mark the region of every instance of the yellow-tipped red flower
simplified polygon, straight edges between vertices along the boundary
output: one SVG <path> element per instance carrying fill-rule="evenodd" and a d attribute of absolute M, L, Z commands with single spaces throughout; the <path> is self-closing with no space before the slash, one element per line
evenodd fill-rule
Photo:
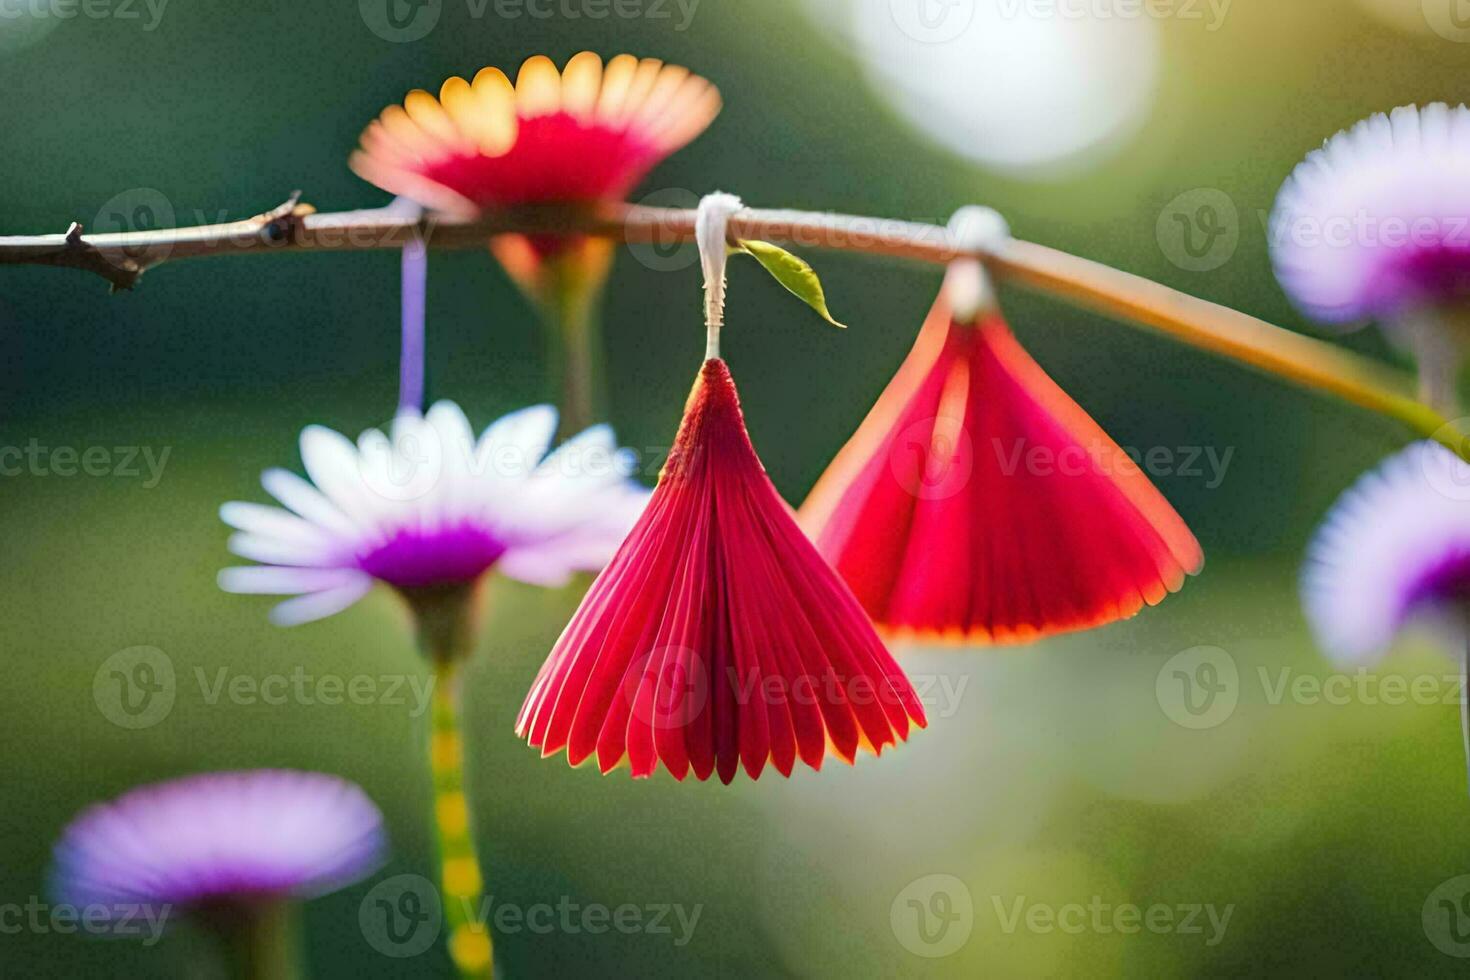
<path fill-rule="evenodd" d="M 350 164 L 359 175 L 383 188 L 444 212 L 472 214 L 482 208 L 554 201 L 588 201 L 620 198 L 657 163 L 702 132 L 720 109 L 719 93 L 706 79 L 658 60 L 619 55 L 604 65 L 595 53 L 581 52 L 560 73 L 548 57 L 537 55 L 524 62 L 514 85 L 499 68 L 484 67 L 470 83 L 456 76 L 443 83 L 438 100 L 425 90 L 410 91 L 403 106 L 390 106 L 365 131 Z"/>
<path fill-rule="evenodd" d="M 437 99 L 423 89 L 410 92 L 402 106 L 390 106 L 365 130 L 350 165 L 362 178 L 438 211 L 471 216 L 486 208 L 553 202 L 589 202 L 621 199 L 654 165 L 701 133 L 721 108 L 717 88 L 685 68 L 624 54 L 604 64 L 595 53 L 581 52 L 560 73 L 548 57 L 537 55 L 524 62 L 514 85 L 499 68 L 484 67 L 470 83 L 457 76 L 445 82 Z M 532 288 L 543 271 L 541 260 L 585 243 L 568 237 L 505 235 L 495 242 L 495 252 L 521 284 Z"/>
<path fill-rule="evenodd" d="M 655 165 L 703 131 L 721 108 L 717 88 L 687 69 L 623 54 L 604 64 L 595 53 L 576 54 L 560 72 L 549 58 L 537 55 L 523 63 L 514 85 L 499 68 L 485 67 L 470 83 L 456 76 L 443 84 L 438 99 L 423 89 L 410 92 L 402 106 L 390 106 L 362 133 L 361 146 L 349 162 L 356 173 L 380 187 L 439 211 L 471 217 L 483 209 L 542 203 L 590 203 L 621 200 Z M 562 408 L 566 424 L 579 428 L 591 422 L 591 373 L 595 361 L 593 307 L 611 259 L 611 243 L 579 236 L 506 234 L 493 239 L 490 247 L 509 273 L 555 325 L 567 358 L 568 387 Z"/>

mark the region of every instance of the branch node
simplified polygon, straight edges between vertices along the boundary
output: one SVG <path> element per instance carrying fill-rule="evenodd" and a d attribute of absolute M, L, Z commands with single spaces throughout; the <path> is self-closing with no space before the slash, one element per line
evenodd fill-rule
<path fill-rule="evenodd" d="M 298 189 L 291 192 L 286 201 L 272 209 L 259 215 L 254 219 L 262 222 L 261 237 L 266 241 L 272 243 L 284 243 L 294 241 L 302 220 L 308 215 L 316 213 L 316 209 L 310 204 L 301 203 L 302 191 Z"/>
<path fill-rule="evenodd" d="M 108 281 L 111 294 L 121 290 L 131 290 L 144 271 L 144 266 L 129 256 L 112 259 L 83 237 L 83 224 L 73 221 L 69 225 L 64 237 L 64 246 L 48 264 L 74 267 L 93 272 Z"/>

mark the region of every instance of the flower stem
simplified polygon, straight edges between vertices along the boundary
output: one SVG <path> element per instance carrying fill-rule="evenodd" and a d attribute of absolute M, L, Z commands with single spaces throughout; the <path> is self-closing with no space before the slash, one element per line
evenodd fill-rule
<path fill-rule="evenodd" d="M 602 366 L 603 356 L 598 310 L 611 257 L 610 243 L 594 240 L 580 240 L 560 254 L 546 257 L 539 282 L 530 291 L 541 316 L 549 339 L 550 367 L 558 380 L 559 438 L 571 437 L 604 418 L 606 407 Z"/>
<path fill-rule="evenodd" d="M 433 789 L 434 828 L 438 854 L 440 896 L 449 954 L 460 976 L 467 978 L 493 977 L 493 953 L 491 936 L 483 915 L 483 877 L 474 845 L 464 775 L 464 742 L 460 720 L 461 688 L 460 669 L 473 652 L 477 633 L 477 584 L 461 584 L 402 590 L 417 625 L 418 647 L 434 669 L 428 750 Z"/>
<path fill-rule="evenodd" d="M 242 904 L 222 905 L 200 911 L 204 924 L 218 936 L 228 960 L 227 975 L 238 980 L 295 980 L 302 975 L 298 945 L 298 933 L 295 905 L 288 900 L 273 900 Z"/>
<path fill-rule="evenodd" d="M 1467 771 L 1467 787 L 1470 787 L 1470 685 L 1470 658 L 1470 615 L 1464 615 L 1460 618 L 1464 628 L 1464 635 L 1462 639 L 1461 686 L 1461 707 L 1462 739 L 1464 746 Z"/>
<path fill-rule="evenodd" d="M 483 906 L 483 879 L 472 836 L 463 769 L 463 739 L 459 718 L 459 677 L 455 661 L 435 660 L 435 685 L 432 704 L 429 752 L 434 791 L 434 814 L 440 866 L 439 880 L 449 955 L 462 978 L 489 978 L 493 976 L 493 951 L 490 931 L 481 917 Z"/>
<path fill-rule="evenodd" d="M 593 298 L 581 293 L 570 297 L 568 303 L 562 304 L 555 315 L 548 315 L 547 332 L 552 336 L 553 368 L 560 376 L 559 412 L 561 437 L 565 438 L 580 432 L 596 422 L 601 411 L 600 331 Z"/>

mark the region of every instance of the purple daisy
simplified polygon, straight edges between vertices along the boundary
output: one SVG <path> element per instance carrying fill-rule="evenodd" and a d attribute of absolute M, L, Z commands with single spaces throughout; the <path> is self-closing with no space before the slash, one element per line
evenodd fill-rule
<path fill-rule="evenodd" d="M 1418 361 L 1422 400 L 1452 416 L 1459 413 L 1458 381 L 1470 335 L 1470 180 L 1470 109 L 1437 103 L 1423 107 L 1407 106 L 1376 115 L 1333 137 L 1299 164 L 1278 195 L 1269 231 L 1275 274 L 1292 300 L 1305 314 L 1321 322 L 1351 329 L 1375 319 Z"/>
<path fill-rule="evenodd" d="M 387 845 L 380 811 L 357 785 L 329 775 L 285 770 L 257 770 L 198 774 L 131 790 L 113 801 L 88 808 L 72 821 L 56 846 L 53 888 L 58 900 L 77 906 L 122 906 L 205 907 L 317 896 L 362 879 L 381 865 Z"/>
<path fill-rule="evenodd" d="M 1333 659 L 1356 666 L 1381 658 L 1403 627 L 1415 620 L 1447 628 L 1459 639 L 1470 594 L 1470 465 L 1439 443 L 1421 442 L 1408 447 L 1359 480 L 1335 505 L 1310 547 L 1303 577 L 1304 609 L 1322 648 Z"/>
<path fill-rule="evenodd" d="M 1309 316 L 1324 323 L 1352 326 L 1373 318 L 1393 327 L 1426 308 L 1463 307 L 1470 302 L 1470 130 L 1470 110 L 1438 103 L 1422 107 L 1406 106 L 1375 115 L 1334 136 L 1300 163 L 1279 193 L 1271 223 L 1272 256 L 1277 277 L 1296 305 Z"/>
<path fill-rule="evenodd" d="M 221 506 L 221 519 L 238 530 L 228 545 L 234 553 L 261 564 L 222 570 L 218 584 L 228 592 L 297 596 L 275 607 L 271 619 L 281 625 L 298 624 L 337 613 L 362 597 L 379 580 L 411 597 L 475 583 L 492 567 L 510 577 L 536 585 L 563 585 L 575 571 L 600 571 L 631 528 L 647 500 L 648 491 L 629 478 L 630 462 L 608 426 L 594 426 L 547 454 L 556 426 L 556 411 L 543 405 L 503 416 L 476 440 L 464 413 L 452 402 L 440 401 L 425 414 L 401 409 L 388 435 L 376 429 L 364 432 L 356 444 L 327 427 L 309 426 L 301 433 L 301 456 L 310 481 L 278 468 L 263 474 L 262 485 L 288 509 L 234 501 Z"/>

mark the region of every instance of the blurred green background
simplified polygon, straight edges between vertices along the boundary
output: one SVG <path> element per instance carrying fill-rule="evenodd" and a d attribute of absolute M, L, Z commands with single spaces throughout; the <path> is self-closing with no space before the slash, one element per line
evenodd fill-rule
<path fill-rule="evenodd" d="M 512 736 L 513 712 L 579 594 L 493 583 L 488 634 L 469 678 L 470 786 L 494 902 L 701 907 L 694 936 L 508 932 L 496 940 L 505 976 L 886 976 L 1448 974 L 1461 970 L 1426 902 L 1440 883 L 1470 870 L 1464 775 L 1454 704 L 1274 697 L 1280 677 L 1327 678 L 1333 671 L 1313 650 L 1295 600 L 1297 562 L 1314 524 L 1341 488 L 1406 438 L 1391 424 L 1044 298 L 1005 290 L 1002 301 L 1027 348 L 1123 445 L 1234 451 L 1225 475 L 1165 473 L 1157 481 L 1203 539 L 1210 565 L 1177 596 L 1129 623 L 1016 651 L 903 651 L 904 665 L 930 689 L 931 727 L 884 759 L 727 787 L 605 777 L 539 758 Z M 895 4 L 706 0 L 692 9 L 647 0 L 640 16 L 594 16 L 596 1 L 542 6 L 548 17 L 447 0 L 427 37 L 393 43 L 369 29 L 369 1 L 220 3 L 104 4 L 67 20 L 32 2 L 4 4 L 0 24 L 5 159 L 0 234 L 56 232 L 162 196 L 181 225 L 248 217 L 298 189 L 324 211 L 385 203 L 345 166 L 363 124 L 411 88 L 544 52 L 560 63 L 578 50 L 663 56 L 717 81 L 727 106 L 706 135 L 659 167 L 635 196 L 740 192 L 748 202 L 940 221 L 964 202 L 997 206 L 1021 236 L 1088 256 L 1307 331 L 1270 276 L 1263 220 L 1281 181 L 1310 147 L 1369 113 L 1409 102 L 1461 101 L 1467 47 L 1428 28 L 1418 0 L 1239 2 L 1217 20 L 1174 16 L 1107 26 L 1151 58 L 1127 125 L 1059 168 L 992 164 L 982 132 L 971 156 L 931 140 L 877 83 L 871 60 L 905 16 Z M 360 782 L 386 811 L 396 851 L 383 875 L 307 906 L 308 957 L 315 976 L 445 975 L 441 948 L 401 961 L 375 952 L 358 926 L 358 907 L 376 879 L 432 867 L 420 722 L 408 705 L 210 704 L 195 675 L 421 676 L 402 611 L 383 593 L 326 622 L 283 632 L 266 624 L 267 601 L 220 594 L 213 575 L 230 561 L 216 507 L 227 499 L 261 500 L 260 470 L 299 464 L 295 434 L 312 421 L 355 433 L 390 416 L 397 382 L 397 256 L 377 253 L 203 259 L 164 266 L 120 296 L 81 272 L 0 268 L 0 445 L 169 449 L 161 479 L 20 474 L 0 478 L 0 636 L 9 674 L 0 698 L 9 751 L 0 767 L 0 903 L 43 894 L 50 842 L 78 808 L 140 782 L 208 768 L 286 765 L 339 773 Z M 751 432 L 779 489 L 798 502 L 892 374 L 933 297 L 941 272 L 858 256 L 810 253 L 846 333 L 827 329 L 749 264 L 735 267 L 725 353 L 740 381 Z M 430 395 L 456 398 L 479 427 L 506 410 L 552 396 L 540 335 L 528 308 L 485 253 L 435 254 L 430 271 Z M 612 419 L 627 446 L 667 446 L 702 348 L 697 268 L 661 271 L 622 248 L 604 310 Z M 184 930 L 154 947 L 25 929 L 0 936 L 0 972 L 8 976 L 209 976 L 208 948 Z M 172 712 L 145 730 L 114 726 L 93 702 L 92 678 L 109 655 L 142 644 L 165 651 L 179 679 Z M 1005 927 L 1019 898 L 1024 906 L 1232 906 L 1224 935 L 1099 929 Z M 1235 669 L 1235 708 L 1194 729 L 1174 720 L 1171 657 L 1204 644 Z M 1170 208 L 1225 196 L 1239 244 L 1217 267 L 1195 272 L 1179 255 Z M 912 896 L 934 913 L 933 874 L 971 917 L 954 951 L 914 941 Z M 1026 105 L 1036 76 L 1008 87 L 956 76 L 949 105 Z M 1043 69 L 1060 100 L 1112 97 L 1081 56 Z M 1387 663 L 1384 673 L 1429 678 L 1449 697 L 1451 664 L 1421 645 Z M 926 70 L 900 38 L 897 76 Z M 1343 342 L 1391 359 L 1375 334 Z M 1036 19 L 1039 42 L 1075 23 Z M 965 0 L 929 12 L 963 16 Z"/>

